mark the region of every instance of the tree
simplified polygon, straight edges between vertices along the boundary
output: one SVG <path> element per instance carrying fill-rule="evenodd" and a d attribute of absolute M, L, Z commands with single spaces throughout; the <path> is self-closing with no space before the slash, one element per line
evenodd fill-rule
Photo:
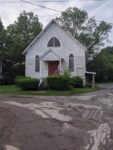
<path fill-rule="evenodd" d="M 5 30 L 1 20 L 0 18 L 0 59 L 5 60 L 6 59 L 6 55 L 8 55 L 7 51 L 10 46 L 10 39 L 9 35 L 8 35 L 6 30 Z"/>
<path fill-rule="evenodd" d="M 9 25 L 7 28 L 8 35 L 12 36 L 11 37 L 12 43 L 11 49 L 10 47 L 11 61 L 14 63 L 12 64 L 19 63 L 19 64 L 23 63 L 24 59 L 23 55 L 22 57 L 22 52 L 30 43 L 41 31 L 42 29 L 42 24 L 40 23 L 37 15 L 35 15 L 31 12 L 28 13 L 24 11 L 24 12 L 20 14 L 20 16 L 16 19 L 18 20 L 14 22 L 14 24 Z"/>
<path fill-rule="evenodd" d="M 91 71 L 97 72 L 96 73 L 96 80 L 100 82 L 107 81 L 113 81 L 113 47 L 107 47 L 103 49 L 102 49 L 100 53 L 95 56 L 94 56 L 93 60 L 90 61 L 88 66 L 88 70 Z"/>
<path fill-rule="evenodd" d="M 14 82 L 14 78 L 18 75 L 24 75 L 24 56 L 22 55 L 22 51 L 26 48 L 35 37 L 41 32 L 42 28 L 42 24 L 39 22 L 38 17 L 39 16 L 35 15 L 31 12 L 28 13 L 24 11 L 24 12 L 20 14 L 20 15 L 15 22 L 7 27 L 5 30 L 2 23 L 0 19 L 0 60 L 1 58 L 4 65 L 3 70 L 5 78 L 6 77 L 5 81 L 7 82 L 5 83 L 12 83 Z"/>
<path fill-rule="evenodd" d="M 74 37 L 78 37 L 80 31 L 83 30 L 84 26 L 85 25 L 83 25 L 86 20 L 87 20 L 88 16 L 87 12 L 82 10 L 75 7 L 71 8 L 73 7 L 69 7 L 67 10 L 61 13 L 61 17 L 58 18 L 58 16 L 56 19 L 60 25 L 61 25 L 63 29 L 70 32 Z"/>
<path fill-rule="evenodd" d="M 1 19 L 0 20 L 0 59 L 2 59 L 2 54 L 4 42 L 4 36 L 5 38 L 4 33 L 4 29 Z"/>
<path fill-rule="evenodd" d="M 94 17 L 90 18 L 88 18 L 88 15 L 86 11 L 79 9 L 75 7 L 69 7 L 67 10 L 61 13 L 61 16 L 56 18 L 57 22 L 67 31 L 71 33 L 72 35 L 73 36 L 79 40 L 83 45 L 85 45 L 88 51 L 88 54 L 89 58 L 97 51 L 99 50 L 100 46 L 103 46 L 105 42 L 109 40 L 109 33 L 112 27 L 111 24 L 104 22 L 104 21 L 97 24 L 97 23 Z"/>
<path fill-rule="evenodd" d="M 3 31 L 3 27 L 4 29 L 2 22 L 0 18 L 0 32 Z"/>

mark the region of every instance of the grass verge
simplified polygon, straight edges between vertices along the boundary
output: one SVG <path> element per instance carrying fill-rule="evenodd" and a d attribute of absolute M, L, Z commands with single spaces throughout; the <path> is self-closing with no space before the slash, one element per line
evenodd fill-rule
<path fill-rule="evenodd" d="M 12 94 L 27 95 L 35 95 L 39 96 L 37 95 L 42 96 L 70 96 L 72 95 L 85 93 L 94 92 L 99 90 L 100 89 L 96 87 L 94 88 L 74 88 L 70 90 L 62 91 L 45 90 L 43 91 L 24 91 L 17 87 L 18 86 L 12 85 L 7 85 L 3 86 L 0 86 L 0 94 Z"/>

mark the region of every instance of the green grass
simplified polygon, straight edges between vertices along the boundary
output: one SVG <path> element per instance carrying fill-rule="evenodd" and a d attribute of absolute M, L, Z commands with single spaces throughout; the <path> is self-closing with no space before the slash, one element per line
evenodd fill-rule
<path fill-rule="evenodd" d="M 94 92 L 99 90 L 100 89 L 96 87 L 94 88 L 74 88 L 70 90 L 62 91 L 61 91 L 45 90 L 47 91 L 43 90 L 45 91 L 24 91 L 14 85 L 6 85 L 4 86 L 0 86 L 0 94 L 12 94 L 27 95 L 33 95 L 48 96 L 70 96 L 72 95 L 85 93 Z"/>

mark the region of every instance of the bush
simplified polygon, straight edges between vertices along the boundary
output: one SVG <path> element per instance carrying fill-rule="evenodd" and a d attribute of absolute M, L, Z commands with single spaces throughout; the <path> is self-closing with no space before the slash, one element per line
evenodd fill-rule
<path fill-rule="evenodd" d="M 14 75 L 13 74 L 9 72 L 4 72 L 6 73 L 2 73 L 3 77 L 3 84 L 5 85 L 14 84 Z"/>
<path fill-rule="evenodd" d="M 71 80 L 71 85 L 76 88 L 77 87 L 83 87 L 83 81 L 80 77 L 76 76 L 77 77 L 72 77 Z"/>
<path fill-rule="evenodd" d="M 25 65 L 23 64 L 16 64 L 15 66 L 14 64 L 11 68 L 11 71 L 15 76 L 16 79 L 16 76 L 24 76 L 25 74 Z"/>
<path fill-rule="evenodd" d="M 68 70 L 64 70 L 64 76 L 70 78 L 71 76 L 70 72 Z"/>
<path fill-rule="evenodd" d="M 53 76 L 49 76 L 47 79 L 47 82 L 48 86 L 50 89 L 59 90 L 64 90 L 69 89 L 70 85 L 70 78 L 63 75 L 57 75 Z"/>
<path fill-rule="evenodd" d="M 22 77 L 17 77 L 15 80 L 16 85 L 22 89 L 25 90 L 37 90 L 39 85 L 39 79 L 28 77 L 24 77 L 20 76 Z"/>
<path fill-rule="evenodd" d="M 21 65 L 19 64 L 13 65 L 9 63 L 10 64 L 7 64 L 3 65 L 3 73 L 2 73 L 4 78 L 3 83 L 3 84 L 7 84 L 5 85 L 10 84 L 14 84 L 15 82 L 16 75 L 17 76 L 24 76 L 25 68 L 25 67 L 22 63 Z"/>

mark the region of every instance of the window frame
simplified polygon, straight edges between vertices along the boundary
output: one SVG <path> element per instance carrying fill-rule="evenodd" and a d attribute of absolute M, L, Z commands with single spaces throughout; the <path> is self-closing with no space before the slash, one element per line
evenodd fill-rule
<path fill-rule="evenodd" d="M 61 47 L 60 41 L 55 37 L 52 37 L 48 42 L 47 47 Z M 52 42 L 52 44 L 49 43 Z M 56 43 L 57 43 L 57 44 L 56 45 Z"/>
<path fill-rule="evenodd" d="M 69 70 L 70 72 L 74 72 L 74 56 L 75 55 L 71 54 L 69 56 Z"/>
<path fill-rule="evenodd" d="M 40 59 L 39 55 L 36 55 L 35 58 L 35 72 L 40 72 Z"/>

